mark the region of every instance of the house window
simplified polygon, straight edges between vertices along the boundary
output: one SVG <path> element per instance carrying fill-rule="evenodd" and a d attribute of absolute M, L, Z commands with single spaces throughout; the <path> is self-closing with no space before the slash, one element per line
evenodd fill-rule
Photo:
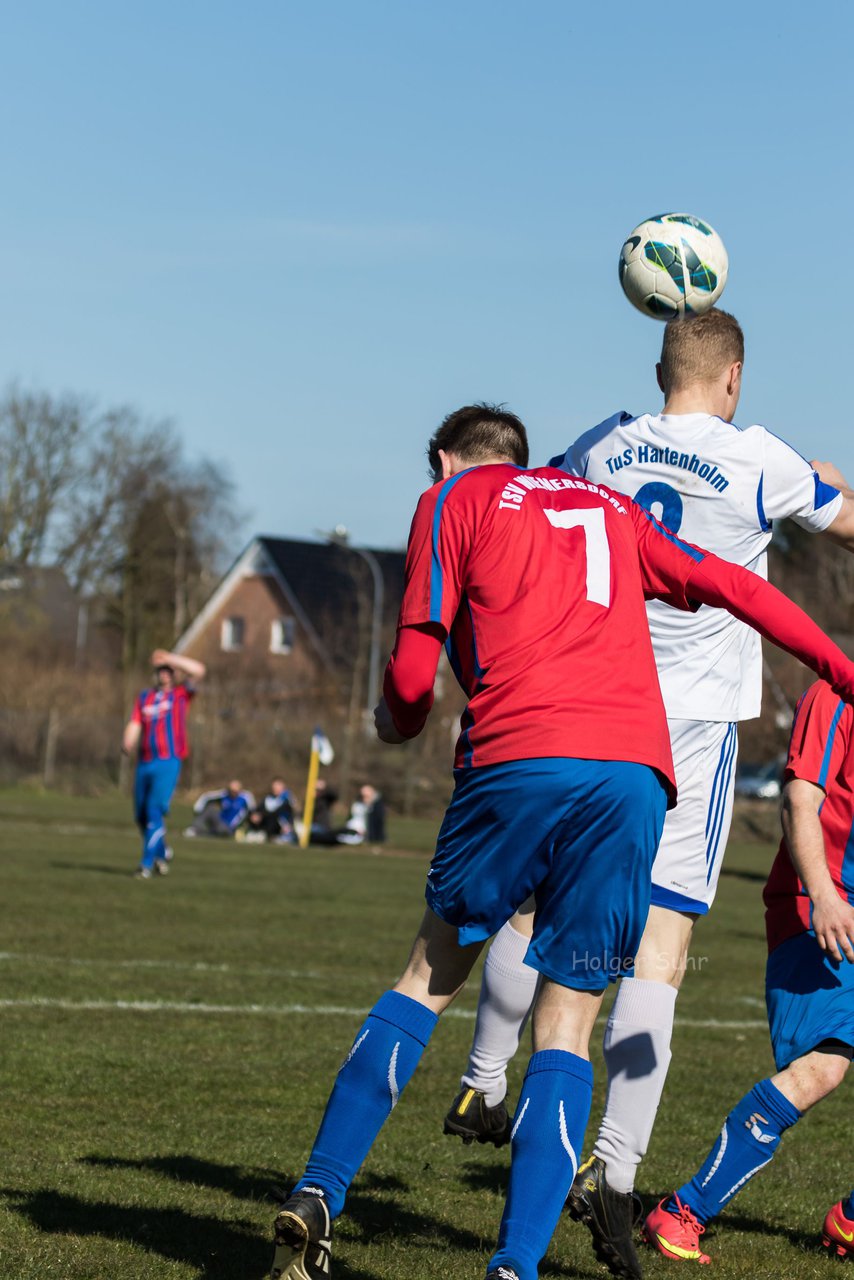
<path fill-rule="evenodd" d="M 243 648 L 244 642 L 245 623 L 243 617 L 236 616 L 223 619 L 221 629 L 221 650 L 228 652 L 234 652 L 239 651 Z"/>
<path fill-rule="evenodd" d="M 271 627 L 270 652 L 278 654 L 288 654 L 292 652 L 295 638 L 295 620 L 291 617 L 280 617 L 273 620 Z"/>

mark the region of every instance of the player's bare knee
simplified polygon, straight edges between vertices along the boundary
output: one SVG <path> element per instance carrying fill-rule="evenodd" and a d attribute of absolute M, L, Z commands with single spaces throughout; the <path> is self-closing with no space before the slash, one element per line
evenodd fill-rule
<path fill-rule="evenodd" d="M 406 968 L 393 989 L 423 1004 L 437 1014 L 444 1011 L 463 987 L 482 947 L 482 942 L 461 947 L 456 928 L 447 924 L 428 908 L 414 942 Z"/>
<path fill-rule="evenodd" d="M 661 982 L 679 988 L 685 973 L 694 924 L 696 915 L 653 906 L 650 912 L 635 961 L 634 977 L 644 980 Z"/>
<path fill-rule="evenodd" d="M 532 1033 L 535 1052 L 552 1049 L 564 1050 L 588 1058 L 589 1040 L 605 992 L 573 990 L 547 979 L 543 979 L 532 1014 Z"/>
<path fill-rule="evenodd" d="M 807 1110 L 831 1094 L 844 1081 L 851 1059 L 851 1050 L 844 1046 L 828 1043 L 798 1059 L 776 1077 L 772 1081 L 789 1100 L 802 1112 Z"/>

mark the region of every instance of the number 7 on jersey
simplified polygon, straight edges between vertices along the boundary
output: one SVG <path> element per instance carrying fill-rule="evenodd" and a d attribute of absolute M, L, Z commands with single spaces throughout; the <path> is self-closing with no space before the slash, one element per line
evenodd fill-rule
<path fill-rule="evenodd" d="M 593 508 L 558 510 L 554 509 L 544 509 L 545 515 L 555 529 L 568 529 L 581 528 L 584 533 L 586 560 L 586 595 L 588 600 L 608 608 L 610 604 L 610 552 L 605 525 L 605 517 L 603 508 Z"/>

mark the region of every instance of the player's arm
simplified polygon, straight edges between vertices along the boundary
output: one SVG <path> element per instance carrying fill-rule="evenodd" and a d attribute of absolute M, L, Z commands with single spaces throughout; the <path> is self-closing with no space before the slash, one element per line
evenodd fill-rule
<path fill-rule="evenodd" d="M 221 789 L 214 791 L 209 791 L 201 794 L 193 805 L 193 811 L 200 814 L 208 804 L 215 801 L 221 801 L 226 794 L 226 789 Z"/>
<path fill-rule="evenodd" d="M 811 460 L 810 465 L 823 483 L 837 489 L 844 496 L 854 499 L 854 492 L 843 475 L 833 463 L 816 460 Z"/>
<path fill-rule="evenodd" d="M 694 563 L 685 587 L 687 596 L 704 604 L 723 608 L 756 630 L 777 646 L 791 653 L 825 680 L 846 701 L 854 703 L 854 665 L 839 647 L 833 643 L 808 615 L 785 595 L 755 573 L 708 553 L 699 561 Z"/>
<path fill-rule="evenodd" d="M 377 734 L 382 741 L 393 744 L 400 744 L 418 735 L 423 728 L 433 703 L 435 678 L 444 638 L 444 629 L 440 624 L 426 623 L 413 626 L 401 626 L 398 631 L 395 647 L 386 670 L 383 688 L 383 696 L 374 713 Z"/>
<path fill-rule="evenodd" d="M 825 531 L 830 538 L 850 551 L 854 551 L 854 492 L 836 466 L 830 462 L 812 461 L 811 465 L 823 484 L 833 487 L 842 495 L 842 503 L 839 511 Z"/>
<path fill-rule="evenodd" d="M 854 964 L 854 909 L 838 894 L 828 867 L 819 811 L 825 799 L 825 789 L 811 782 L 797 777 L 789 780 L 784 787 L 781 818 L 787 845 L 794 867 L 813 904 L 812 923 L 820 947 L 839 963 L 843 958 Z"/>
<path fill-rule="evenodd" d="M 134 716 L 129 720 L 124 729 L 122 740 L 122 752 L 126 755 L 131 755 L 137 748 L 141 734 L 141 722 Z"/>
<path fill-rule="evenodd" d="M 156 649 L 151 656 L 151 663 L 153 667 L 164 666 L 170 666 L 177 672 L 184 674 L 195 683 L 199 682 L 206 676 L 206 667 L 204 663 L 186 656 L 161 649 Z"/>
<path fill-rule="evenodd" d="M 437 500 L 444 487 L 438 483 L 422 495 L 414 516 L 407 551 L 406 578 L 395 646 L 385 673 L 382 698 L 375 711 L 375 724 L 378 737 L 387 743 L 400 744 L 421 732 L 433 702 L 433 688 L 442 645 L 450 630 L 461 597 L 463 572 L 470 536 L 466 522 L 453 512 L 453 501 L 444 502 L 437 510 Z"/>

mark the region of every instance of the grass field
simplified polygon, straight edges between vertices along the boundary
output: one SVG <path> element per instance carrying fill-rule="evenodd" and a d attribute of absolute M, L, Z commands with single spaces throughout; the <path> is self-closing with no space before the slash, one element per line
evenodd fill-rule
<path fill-rule="evenodd" d="M 269 1234 L 277 1187 L 286 1187 L 302 1168 L 333 1076 L 362 1015 L 400 969 L 421 911 L 428 828 L 399 824 L 392 830 L 397 852 L 299 851 L 175 839 L 176 862 L 168 880 L 134 881 L 137 844 L 124 799 L 81 800 L 16 790 L 0 792 L 4 892 L 0 971 L 3 1163 L 0 1175 L 0 1275 L 6 1280 L 262 1280 L 270 1263 Z M 472 987 L 439 1026 L 428 1054 L 356 1181 L 336 1236 L 335 1280 L 480 1280 L 497 1229 L 509 1154 L 465 1147 L 442 1136 L 441 1124 L 468 1051 L 476 993 Z M 680 997 L 672 1073 L 639 1188 L 651 1201 L 695 1169 L 731 1105 L 772 1066 L 762 1004 L 764 941 L 760 893 L 771 845 L 738 843 L 731 846 L 715 913 L 698 928 L 695 963 Z M 844 1089 L 789 1134 L 775 1162 L 741 1194 L 705 1241 L 718 1277 L 825 1277 L 835 1265 L 817 1246 L 824 1211 L 852 1185 L 850 1091 Z M 564 1220 L 541 1273 L 561 1277 L 603 1277 L 582 1228 Z M 645 1274 L 671 1277 L 677 1265 L 644 1250 Z M 603 1073 L 597 1049 L 594 1118 L 601 1110 Z M 512 1090 L 518 1090 L 522 1062 L 513 1069 Z"/>

